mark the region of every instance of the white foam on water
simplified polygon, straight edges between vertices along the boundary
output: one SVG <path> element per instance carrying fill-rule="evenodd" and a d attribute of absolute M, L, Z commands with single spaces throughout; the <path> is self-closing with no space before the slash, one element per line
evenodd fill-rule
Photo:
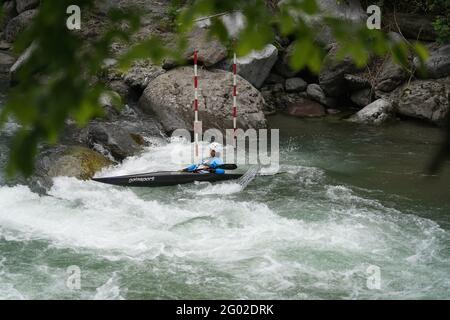
<path fill-rule="evenodd" d="M 417 291 L 416 297 L 425 294 L 420 285 L 429 278 L 427 267 L 431 261 L 448 267 L 449 261 L 440 254 L 450 236 L 434 222 L 387 208 L 374 199 L 365 199 L 345 186 L 324 186 L 322 202 L 329 208 L 326 218 L 318 221 L 282 217 L 272 208 L 251 198 L 253 194 L 244 192 L 241 197 L 232 194 L 242 191 L 237 183 L 201 184 L 163 189 L 173 193 L 171 201 L 161 201 L 161 191 L 148 190 L 144 196 L 129 188 L 122 188 L 64 177 L 56 178 L 48 196 L 39 196 L 24 186 L 0 187 L 0 238 L 9 241 L 46 240 L 52 248 L 68 248 L 76 251 L 89 252 L 112 262 L 123 261 L 140 264 L 163 259 L 186 268 L 200 264 L 232 275 L 230 287 L 234 288 L 234 296 L 241 298 L 314 298 L 329 290 L 339 293 L 340 297 L 353 298 L 363 296 L 399 296 Z M 126 160 L 123 165 L 105 170 L 102 175 L 174 169 L 168 161 L 172 148 L 186 149 L 190 145 L 180 142 L 175 142 L 168 145 L 150 148 L 140 156 Z M 368 293 L 364 288 L 366 267 L 371 264 L 380 265 L 390 277 L 385 283 L 391 286 L 381 293 Z M 95 297 L 106 299 L 118 299 L 126 297 L 126 289 L 120 285 L 120 276 L 116 274 L 95 290 Z M 311 183 L 323 180 L 323 170 L 288 167 L 299 175 L 308 172 Z M 14 293 L 13 288 L 2 285 L 0 291 Z M 402 275 L 401 271 L 406 268 L 412 269 L 411 275 Z M 435 276 L 445 279 L 442 266 Z M 199 282 L 198 276 L 183 281 Z M 400 288 L 396 294 L 392 293 L 395 288 Z"/>
<path fill-rule="evenodd" d="M 251 202 L 239 202 L 228 199 L 214 198 L 203 199 L 199 197 L 194 199 L 186 199 L 182 203 L 162 204 L 155 200 L 144 200 L 128 189 L 121 189 L 99 184 L 61 177 L 56 179 L 49 196 L 39 196 L 33 193 L 26 187 L 1 187 L 0 192 L 0 207 L 9 210 L 2 209 L 0 215 L 0 223 L 5 228 L 19 231 L 19 238 L 49 240 L 58 245 L 69 247 L 80 247 L 103 250 L 119 250 L 119 255 L 141 259 L 153 258 L 160 255 L 197 256 L 198 259 L 209 258 L 216 260 L 238 260 L 245 257 L 247 250 L 253 250 L 256 255 L 276 244 L 284 246 L 289 241 L 298 245 L 308 245 L 341 248 L 348 250 L 362 250 L 368 246 L 382 246 L 376 238 L 366 235 L 365 231 L 348 224 L 306 223 L 302 221 L 283 218 L 277 215 L 265 205 Z"/>
<path fill-rule="evenodd" d="M 221 182 L 212 184 L 208 182 L 198 182 L 194 184 L 194 188 L 192 185 L 182 186 L 183 191 L 188 194 L 195 196 L 214 195 L 228 195 L 238 193 L 242 191 L 242 186 L 238 183 L 230 181 L 225 182 Z"/>
<path fill-rule="evenodd" d="M 113 277 L 109 278 L 107 282 L 96 289 L 96 293 L 93 299 L 96 300 L 124 300 L 124 298 L 121 294 L 121 291 L 119 283 L 119 277 L 116 272 L 111 276 Z"/>
<path fill-rule="evenodd" d="M 0 259 L 0 300 L 24 300 L 25 298 L 14 286 L 11 282 L 6 279 L 7 273 L 4 269 L 4 263 L 6 259 L 4 257 Z"/>
<path fill-rule="evenodd" d="M 5 284 L 0 282 L 0 300 L 25 300 L 26 298 L 16 289 L 15 289 L 14 285 L 9 283 L 5 283 Z"/>

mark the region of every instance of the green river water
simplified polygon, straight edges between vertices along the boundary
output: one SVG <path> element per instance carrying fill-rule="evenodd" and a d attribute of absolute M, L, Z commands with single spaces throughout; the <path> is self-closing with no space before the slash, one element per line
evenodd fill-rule
<path fill-rule="evenodd" d="M 201 184 L 151 189 L 129 189 L 81 181 L 71 178 L 56 178 L 48 195 L 39 195 L 22 185 L 0 185 L 0 299 L 207 299 L 214 298 L 235 299 L 411 299 L 450 298 L 450 163 L 446 164 L 439 176 L 431 177 L 422 173 L 440 140 L 440 129 L 406 122 L 382 128 L 353 125 L 337 119 L 306 120 L 277 116 L 270 119 L 272 128 L 281 128 L 281 174 L 257 177 L 243 191 L 237 183 Z M 140 172 L 172 168 L 168 160 L 171 151 L 188 147 L 180 142 L 148 148 L 142 155 L 127 160 L 119 167 L 108 169 L 104 174 Z M 6 156 L 6 144 L 16 125 L 9 123 L 0 133 L 0 162 L 3 169 Z M 81 289 L 67 287 L 68 266 L 77 266 L 81 272 Z M 379 270 L 380 288 L 367 286 L 374 267 Z"/>

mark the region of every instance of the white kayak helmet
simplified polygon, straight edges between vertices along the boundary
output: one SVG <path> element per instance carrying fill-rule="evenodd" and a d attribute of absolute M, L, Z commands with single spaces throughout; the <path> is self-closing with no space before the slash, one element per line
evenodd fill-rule
<path fill-rule="evenodd" d="M 222 146 L 221 144 L 216 142 L 212 142 L 209 146 L 209 150 L 212 151 L 212 150 L 215 151 L 216 155 L 216 156 L 220 156 L 219 155 L 222 151 Z"/>

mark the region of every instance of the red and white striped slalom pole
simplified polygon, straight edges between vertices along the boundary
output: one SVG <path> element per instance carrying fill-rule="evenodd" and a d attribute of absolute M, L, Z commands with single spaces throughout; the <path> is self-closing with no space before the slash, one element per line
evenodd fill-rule
<path fill-rule="evenodd" d="M 202 132 L 202 124 L 198 117 L 198 105 L 199 107 L 198 100 L 198 68 L 197 64 L 198 60 L 198 52 L 196 49 L 194 52 L 194 143 L 195 153 L 194 151 L 195 159 L 195 163 L 196 163 L 200 160 L 199 153 L 199 136 Z"/>
<path fill-rule="evenodd" d="M 234 53 L 233 62 L 233 105 L 232 109 L 233 125 L 233 143 L 236 148 L 236 143 L 237 117 L 237 75 L 236 77 L 237 71 L 237 62 L 236 53 Z"/>

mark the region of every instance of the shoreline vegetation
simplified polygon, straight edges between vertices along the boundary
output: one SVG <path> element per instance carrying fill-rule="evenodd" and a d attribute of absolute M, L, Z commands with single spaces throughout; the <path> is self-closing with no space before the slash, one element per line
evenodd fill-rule
<path fill-rule="evenodd" d="M 301 17 L 285 11 L 283 1 L 266 1 L 266 11 L 249 7 L 210 19 L 192 19 L 194 9 L 200 10 L 202 1 L 116 1 L 114 5 L 102 0 L 89 8 L 90 1 L 81 1 L 81 30 L 59 32 L 48 30 L 48 40 L 41 32 L 34 30 L 35 20 L 44 18 L 38 12 L 62 9 L 64 3 L 49 9 L 48 1 L 11 0 L 3 2 L 0 43 L 0 72 L 11 80 L 6 105 L 2 111 L 3 120 L 12 117 L 23 126 L 13 140 L 8 173 L 34 174 L 30 180 L 48 188 L 54 175 L 68 175 L 88 180 L 98 169 L 139 153 L 143 147 L 152 143 L 150 137 L 158 141 L 166 139 L 176 127 L 191 130 L 192 56 L 194 49 L 199 50 L 200 76 L 200 116 L 208 126 L 230 127 L 231 93 L 231 52 L 238 51 L 238 88 L 239 128 L 266 128 L 266 118 L 277 113 L 303 118 L 338 117 L 342 120 L 373 126 L 393 125 L 397 122 L 411 119 L 433 126 L 444 126 L 449 114 L 450 86 L 450 48 L 446 25 L 450 8 L 446 1 L 432 1 L 426 9 L 418 0 L 406 8 L 402 1 L 395 7 L 382 3 L 382 32 L 369 45 L 361 32 L 362 41 L 342 43 L 335 35 L 345 38 L 350 31 L 336 22 L 342 20 L 350 25 L 365 26 L 368 16 L 366 11 L 369 1 L 320 1 L 321 7 L 316 7 L 313 1 L 305 1 L 297 8 L 307 16 Z M 242 27 L 251 17 L 258 28 L 268 27 L 259 21 L 270 11 L 284 19 L 268 32 L 274 36 L 267 45 L 265 35 L 251 41 L 255 34 Z M 180 22 L 189 25 L 196 21 L 185 37 L 177 38 Z M 242 41 L 228 42 L 223 39 L 243 28 Z M 448 148 L 444 145 L 435 166 L 435 170 L 447 157 Z M 303 24 L 310 32 L 299 36 L 294 23 Z M 127 10 L 137 6 L 140 10 L 139 19 Z M 67 35 L 56 45 L 51 36 Z M 57 60 L 46 66 L 45 53 Z M 316 19 L 319 8 L 329 20 Z M 47 49 L 31 43 L 38 41 L 49 44 Z M 381 54 L 376 55 L 365 51 L 368 47 Z M 48 163 L 57 164 L 51 171 Z M 222 35 L 222 39 L 214 39 L 213 35 Z M 168 53 L 161 43 L 172 49 Z M 77 50 L 78 55 L 64 50 Z M 53 69 L 64 66 L 63 72 Z M 85 58 L 86 65 L 78 65 Z"/>

